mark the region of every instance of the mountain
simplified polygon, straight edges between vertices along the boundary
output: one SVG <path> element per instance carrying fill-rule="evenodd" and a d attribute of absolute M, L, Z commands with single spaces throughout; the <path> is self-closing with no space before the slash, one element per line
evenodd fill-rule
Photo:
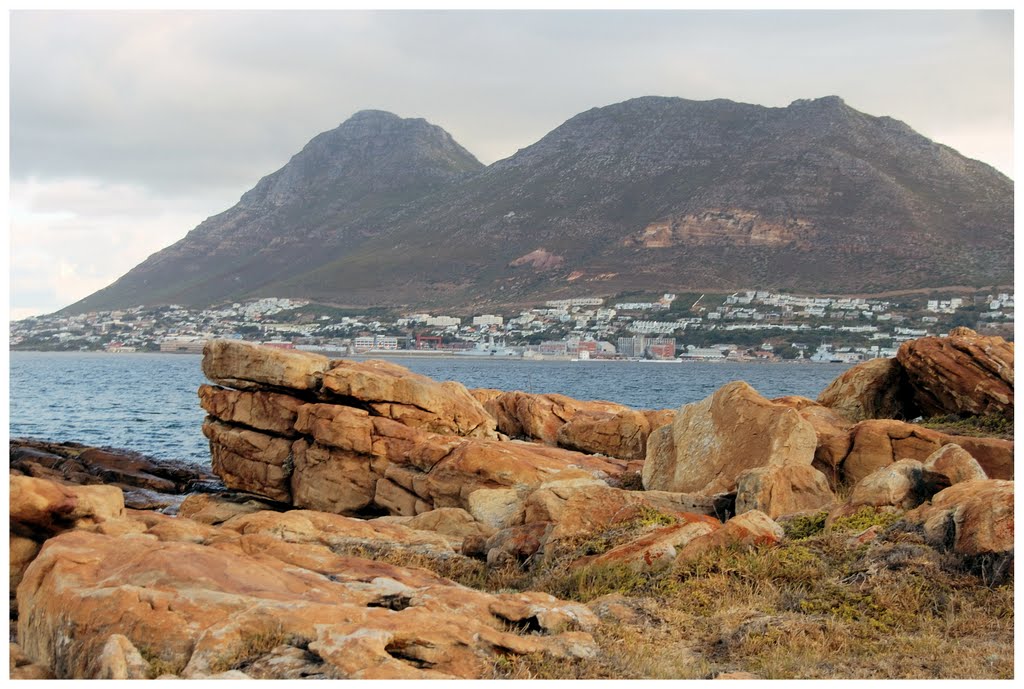
<path fill-rule="evenodd" d="M 377 112 L 359 113 L 336 130 L 318 136 L 285 167 L 260 182 L 237 206 L 204 222 L 180 242 L 152 256 L 113 285 L 68 308 L 77 311 L 169 301 L 197 305 L 251 296 L 292 296 L 350 305 L 480 307 L 572 295 L 609 295 L 630 291 L 720 291 L 759 287 L 818 293 L 879 293 L 887 290 L 1010 283 L 1013 271 L 1013 182 L 992 168 L 931 141 L 894 119 L 863 114 L 834 96 L 772 108 L 721 100 L 701 102 L 675 98 L 643 97 L 581 113 L 517 154 L 484 168 L 438 127 Z"/>

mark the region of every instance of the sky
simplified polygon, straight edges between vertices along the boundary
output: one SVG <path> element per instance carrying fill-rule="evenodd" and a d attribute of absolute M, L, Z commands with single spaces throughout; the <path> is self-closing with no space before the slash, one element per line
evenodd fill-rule
<path fill-rule="evenodd" d="M 793 11 L 286 11 L 14 11 L 9 15 L 9 315 L 12 320 L 55 311 L 109 284 L 150 255 L 176 241 L 204 219 L 230 207 L 262 177 L 280 168 L 316 134 L 333 128 L 361 109 L 384 109 L 405 117 L 422 117 L 442 127 L 485 164 L 510 156 L 581 111 L 649 94 L 701 100 L 720 98 L 781 108 L 796 99 L 838 95 L 858 111 L 900 119 L 924 135 L 1013 176 L 1013 15 L 1009 10 Z"/>

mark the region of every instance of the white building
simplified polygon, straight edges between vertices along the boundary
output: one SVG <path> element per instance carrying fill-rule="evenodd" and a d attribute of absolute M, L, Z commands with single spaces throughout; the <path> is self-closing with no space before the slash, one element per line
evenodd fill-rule
<path fill-rule="evenodd" d="M 476 316 L 474 317 L 472 323 L 475 326 L 490 326 L 495 325 L 499 326 L 503 325 L 503 317 L 495 315 L 486 315 Z"/>

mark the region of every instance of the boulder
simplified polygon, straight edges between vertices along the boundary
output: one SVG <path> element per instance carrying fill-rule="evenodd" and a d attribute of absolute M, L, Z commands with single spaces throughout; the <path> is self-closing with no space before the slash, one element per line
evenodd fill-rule
<path fill-rule="evenodd" d="M 87 486 L 66 486 L 45 479 L 11 475 L 9 481 L 9 512 L 12 533 L 38 540 L 71 529 L 123 517 L 125 508 L 122 491 L 118 487 L 101 485 Z"/>
<path fill-rule="evenodd" d="M 736 516 L 729 520 L 720 528 L 692 540 L 678 551 L 676 562 L 683 563 L 695 560 L 714 549 L 739 546 L 749 548 L 775 545 L 785 537 L 784 529 L 764 513 L 756 510 L 752 510 Z"/>
<path fill-rule="evenodd" d="M 356 513 L 375 503 L 378 482 L 382 477 L 371 469 L 370 457 L 356 452 L 298 440 L 290 447 L 295 469 L 290 478 L 291 503 L 297 507 L 336 513 Z"/>
<path fill-rule="evenodd" d="M 374 414 L 395 420 L 408 426 L 436 433 L 481 438 L 496 438 L 495 421 L 462 384 L 455 382 L 438 382 L 392 363 L 375 360 L 359 362 L 341 360 L 332 362 L 332 367 L 323 375 L 323 393 L 327 399 L 354 400 L 371 408 Z"/>
<path fill-rule="evenodd" d="M 765 513 L 773 520 L 781 516 L 809 510 L 815 510 L 832 505 L 836 498 L 825 475 L 812 466 L 805 465 L 762 466 L 746 471 L 737 478 L 735 513 L 739 515 L 754 510 Z"/>
<path fill-rule="evenodd" d="M 326 553 L 308 563 L 334 572 L 331 577 L 297 564 L 297 551 L 288 544 L 252 552 L 226 542 L 215 547 L 186 543 L 117 538 L 78 531 L 51 538 L 27 573 L 17 595 L 22 612 L 17 633 L 26 654 L 61 678 L 84 678 L 139 673 L 142 669 L 132 649 L 167 673 L 187 678 L 216 675 L 241 664 L 262 669 L 263 677 L 278 677 L 292 667 L 295 649 L 304 650 L 315 676 L 342 678 L 478 678 L 485 674 L 500 654 L 540 653 L 554 659 L 591 656 L 595 644 L 585 631 L 598 623 L 586 606 L 559 601 L 543 593 L 489 594 L 458 586 L 425 572 Z"/>
<path fill-rule="evenodd" d="M 828 516 L 829 524 L 837 518 L 852 515 L 864 507 L 887 508 L 891 507 L 898 511 L 909 510 L 923 503 L 940 491 L 949 486 L 949 479 L 944 475 L 926 470 L 920 461 L 912 459 L 902 459 L 892 464 L 881 467 L 867 476 L 855 486 L 848 500 Z"/>
<path fill-rule="evenodd" d="M 1014 546 L 1014 490 L 1012 481 L 983 479 L 962 481 L 936 494 L 929 503 L 921 506 L 904 516 L 908 522 L 923 525 L 926 539 L 932 544 L 968 556 L 1012 554 Z"/>
<path fill-rule="evenodd" d="M 201 385 L 198 392 L 201 407 L 218 420 L 229 423 L 243 425 L 251 429 L 268 432 L 276 435 L 291 436 L 297 435 L 294 427 L 299 409 L 305 402 L 289 395 L 262 391 L 249 392 L 227 389 L 215 386 Z"/>
<path fill-rule="evenodd" d="M 997 336 L 982 336 L 967 328 L 955 328 L 946 338 L 929 337 L 903 342 L 896 356 L 906 373 L 914 394 L 914 402 L 925 416 L 953 414 L 964 415 L 996 414 L 1013 417 L 1014 345 Z"/>
<path fill-rule="evenodd" d="M 595 566 L 624 566 L 636 572 L 656 571 L 672 566 L 677 558 L 678 552 L 695 539 L 709 534 L 722 526 L 718 523 L 708 521 L 695 515 L 682 517 L 679 523 L 660 528 L 645 534 L 634 540 L 614 548 L 600 555 L 578 561 L 575 565 L 589 564 Z"/>
<path fill-rule="evenodd" d="M 598 454 L 625 459 L 641 459 L 645 457 L 647 439 L 650 433 L 651 427 L 648 417 L 643 412 L 629 409 L 613 413 L 578 413 L 559 428 L 556 437 L 557 444 L 562 447 L 587 453 Z"/>
<path fill-rule="evenodd" d="M 642 476 L 645 489 L 710 495 L 734 490 L 737 476 L 745 470 L 761 466 L 812 463 L 818 441 L 814 429 L 795 409 L 769 402 L 744 382 L 736 381 L 721 388 L 703 401 L 682 407 L 671 425 L 662 427 L 651 434 Z"/>
<path fill-rule="evenodd" d="M 411 529 L 435 532 L 456 540 L 461 544 L 467 538 L 483 537 L 485 539 L 493 535 L 496 529 L 475 519 L 468 511 L 460 508 L 437 508 L 412 517 L 382 517 L 371 521 L 386 523 L 397 523 Z"/>
<path fill-rule="evenodd" d="M 608 413 L 613 414 L 630 410 L 622 405 L 601 401 L 582 401 L 557 394 L 531 394 L 519 391 L 512 391 L 494 395 L 486 391 L 478 394 L 485 399 L 484 408 L 495 419 L 500 432 L 511 437 L 530 440 L 539 440 L 550 445 L 557 445 L 559 429 L 581 412 L 599 415 Z"/>
<path fill-rule="evenodd" d="M 258 499 L 253 496 L 244 494 L 223 494 L 219 495 L 198 493 L 187 496 L 181 504 L 177 513 L 178 517 L 210 525 L 218 525 L 234 517 L 255 512 L 271 509 L 272 504 Z"/>
<path fill-rule="evenodd" d="M 818 403 L 835 411 L 851 422 L 857 422 L 867 419 L 907 419 L 917 416 L 906 374 L 896 358 L 877 358 L 855 365 L 836 378 L 818 397 Z"/>
<path fill-rule="evenodd" d="M 330 362 L 326 357 L 314 353 L 263 346 L 245 341 L 216 339 L 208 342 L 204 347 L 202 369 L 208 379 L 220 385 L 238 390 L 281 389 L 310 393 L 319 390 L 324 374 L 330 366 Z"/>
<path fill-rule="evenodd" d="M 550 524 L 542 522 L 536 522 L 528 524 L 518 524 L 502 529 L 491 536 L 485 541 L 482 550 L 485 554 L 488 567 L 495 568 L 524 562 L 539 551 L 546 539 Z"/>
<path fill-rule="evenodd" d="M 989 477 L 1005 479 L 1013 478 L 1013 441 L 989 438 L 974 438 L 950 435 L 912 424 L 893 420 L 868 420 L 855 425 L 850 431 L 850 451 L 840 464 L 840 473 L 844 482 L 854 485 L 875 470 L 901 459 L 916 459 L 923 462 L 933 453 L 944 445 L 954 443 L 962 447 L 975 458 Z"/>
<path fill-rule="evenodd" d="M 966 450 L 954 443 L 949 443 L 941 447 L 926 459 L 923 466 L 925 470 L 946 475 L 951 485 L 968 480 L 982 480 L 988 478 L 981 466 Z"/>
<path fill-rule="evenodd" d="M 292 442 L 287 439 L 233 426 L 209 418 L 202 424 L 202 431 L 210 443 L 212 469 L 229 488 L 255 493 L 276 501 L 287 502 L 291 501 L 290 480 L 293 467 Z"/>

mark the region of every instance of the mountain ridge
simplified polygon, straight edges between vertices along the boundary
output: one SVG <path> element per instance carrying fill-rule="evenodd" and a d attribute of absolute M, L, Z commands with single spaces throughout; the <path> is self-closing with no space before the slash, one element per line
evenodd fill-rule
<path fill-rule="evenodd" d="M 200 305 L 250 296 L 297 296 L 335 303 L 415 306 L 512 303 L 585 291 L 610 295 L 628 289 L 683 290 L 689 287 L 732 289 L 760 286 L 823 292 L 866 292 L 960 284 L 991 284 L 1012 279 L 1012 181 L 991 167 L 927 139 L 899 120 L 860 113 L 837 96 L 798 100 L 781 109 L 743 103 L 646 96 L 581 112 L 508 158 L 484 166 L 439 126 L 381 111 L 361 110 L 335 129 L 316 136 L 281 169 L 263 178 L 233 207 L 201 223 L 182 240 L 151 257 L 109 287 L 65 309 L 80 311 L 126 304 L 127 296 Z"/>

